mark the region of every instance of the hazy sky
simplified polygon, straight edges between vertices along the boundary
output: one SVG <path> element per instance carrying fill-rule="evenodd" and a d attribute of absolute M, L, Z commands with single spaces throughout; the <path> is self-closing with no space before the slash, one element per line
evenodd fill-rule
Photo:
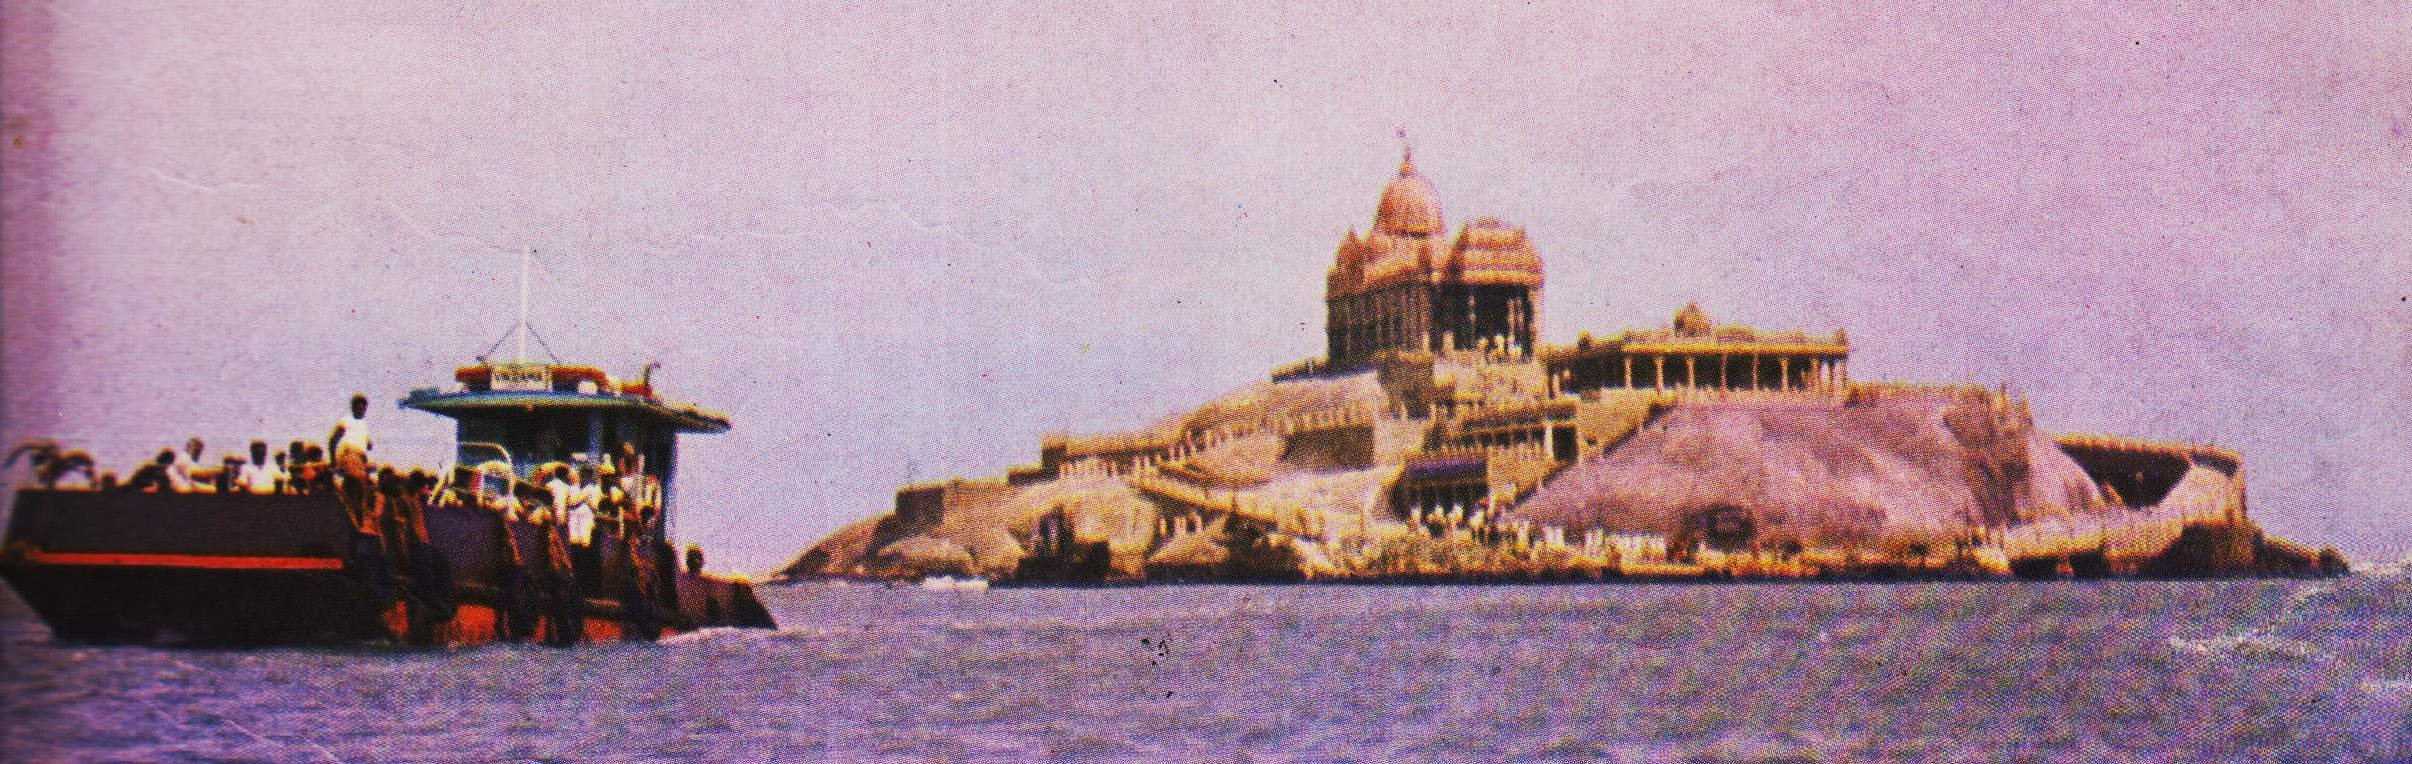
<path fill-rule="evenodd" d="M 1321 351 L 1322 279 L 1339 236 L 1368 221 L 1406 129 L 1452 225 L 1485 213 L 1527 226 L 1546 263 L 1544 339 L 1658 323 L 1693 298 L 1722 321 L 1850 330 L 1855 376 L 2005 383 L 2030 395 L 2042 427 L 2221 442 L 2245 455 L 2254 514 L 2275 533 L 2372 559 L 2412 550 L 2412 21 L 2404 3 L 1597 3 L 1346 7 L 768 3 L 211 3 L 170 10 L 6 1 L 4 61 L 4 433 L 87 443 L 115 468 L 194 433 L 224 450 L 252 438 L 322 438 L 354 389 L 387 401 L 448 376 L 512 327 L 520 250 L 538 249 L 536 329 L 563 358 L 627 374 L 658 358 L 660 390 L 732 413 L 732 433 L 686 439 L 680 529 L 733 568 L 768 569 L 838 524 L 888 508 L 899 481 L 991 473 L 1034 458 L 1043 431 L 1130 429 Z M 371 416 L 387 458 L 428 464 L 447 455 L 450 421 L 381 404 Z"/>

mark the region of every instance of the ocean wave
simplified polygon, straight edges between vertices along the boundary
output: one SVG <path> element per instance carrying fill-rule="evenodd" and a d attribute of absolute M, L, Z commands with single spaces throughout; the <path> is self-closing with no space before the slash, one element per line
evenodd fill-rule
<path fill-rule="evenodd" d="M 2250 659 L 2279 659 L 2303 662 L 2318 662 L 2332 657 L 2329 653 L 2306 641 L 2255 633 L 2244 633 L 2195 639 L 2172 636 L 2167 639 L 2169 646 L 2182 652 L 2204 656 L 2226 656 Z"/>
<path fill-rule="evenodd" d="M 2313 610 L 2312 605 L 2322 597 L 2337 592 L 2335 583 L 2318 583 L 2298 587 L 2288 593 L 2276 608 L 2275 614 L 2255 628 L 2235 633 L 2202 638 L 2190 639 L 2173 635 L 2167 639 L 2168 644 L 2181 652 L 2202 655 L 2220 655 L 2251 659 L 2277 659 L 2304 662 L 2326 661 L 2336 656 L 2309 641 L 2273 634 L 2285 630 Z"/>
<path fill-rule="evenodd" d="M 661 638 L 656 644 L 669 647 L 755 643 L 759 644 L 792 642 L 840 637 L 850 635 L 854 631 L 844 627 L 800 627 L 773 629 L 734 627 L 709 627 Z"/>

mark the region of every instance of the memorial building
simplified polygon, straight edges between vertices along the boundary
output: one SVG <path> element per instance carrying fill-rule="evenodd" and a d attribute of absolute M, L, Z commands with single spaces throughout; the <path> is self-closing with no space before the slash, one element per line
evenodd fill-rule
<path fill-rule="evenodd" d="M 1477 217 L 1449 235 L 1434 187 L 1416 170 L 1409 154 L 1381 195 L 1371 227 L 1363 235 L 1351 228 L 1340 244 L 1327 281 L 1327 363 L 1336 370 L 1360 367 L 1385 352 L 1476 352 L 1528 358 L 1533 354 L 1542 281 L 1541 263 L 1524 230 L 1491 217 Z"/>

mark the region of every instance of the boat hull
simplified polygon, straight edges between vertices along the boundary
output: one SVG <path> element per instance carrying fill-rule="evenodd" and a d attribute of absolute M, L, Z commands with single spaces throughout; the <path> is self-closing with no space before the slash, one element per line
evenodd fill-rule
<path fill-rule="evenodd" d="M 610 529 L 597 530 L 592 547 L 567 547 L 568 560 L 548 552 L 543 527 L 504 519 L 475 507 L 437 506 L 426 509 L 426 541 L 391 531 L 383 537 L 356 533 L 338 499 L 323 495 L 167 494 L 30 489 L 18 491 L 0 559 L 0 573 L 62 641 L 94 643 L 237 645 L 356 643 L 471 644 L 494 641 L 562 643 L 644 639 L 713 626 L 768 627 L 775 625 L 746 583 L 680 570 L 665 548 L 640 561 Z"/>

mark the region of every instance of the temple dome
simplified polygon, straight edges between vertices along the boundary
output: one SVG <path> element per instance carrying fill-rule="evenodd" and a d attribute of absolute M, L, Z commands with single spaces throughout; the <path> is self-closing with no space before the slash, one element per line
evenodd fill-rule
<path fill-rule="evenodd" d="M 1385 188 L 1381 194 L 1373 227 L 1376 232 L 1393 235 L 1428 236 L 1440 233 L 1443 229 L 1437 194 L 1431 184 L 1417 172 L 1409 156 L 1402 159 L 1398 174 Z"/>
<path fill-rule="evenodd" d="M 1684 336 L 1697 336 L 1710 334 L 1713 326 L 1708 316 L 1695 302 L 1689 302 L 1675 314 L 1672 324 L 1676 334 Z"/>

